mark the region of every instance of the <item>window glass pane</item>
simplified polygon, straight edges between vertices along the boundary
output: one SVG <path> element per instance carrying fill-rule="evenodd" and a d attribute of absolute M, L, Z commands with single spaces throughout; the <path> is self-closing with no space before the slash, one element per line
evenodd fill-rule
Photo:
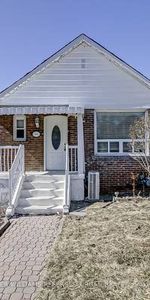
<path fill-rule="evenodd" d="M 24 120 L 17 120 L 17 128 L 24 128 Z"/>
<path fill-rule="evenodd" d="M 136 119 L 141 117 L 145 114 L 137 112 L 139 113 L 116 112 L 108 113 L 98 112 L 97 115 L 97 138 L 100 139 L 125 139 L 129 138 L 129 131 L 130 127 L 134 122 Z"/>
<path fill-rule="evenodd" d="M 123 152 L 132 152 L 132 146 L 130 142 L 123 142 Z"/>
<path fill-rule="evenodd" d="M 110 152 L 119 152 L 119 142 L 110 142 Z"/>
<path fill-rule="evenodd" d="M 61 135 L 60 130 L 58 126 L 54 126 L 53 130 L 52 131 L 52 144 L 55 150 L 57 150 L 59 148 L 61 140 Z"/>
<path fill-rule="evenodd" d="M 24 138 L 24 130 L 20 129 L 18 129 L 17 132 L 17 136 L 15 137 L 20 138 Z"/>
<path fill-rule="evenodd" d="M 98 142 L 97 145 L 97 151 L 101 153 L 102 153 L 105 152 L 103 153 L 108 152 L 108 142 Z"/>

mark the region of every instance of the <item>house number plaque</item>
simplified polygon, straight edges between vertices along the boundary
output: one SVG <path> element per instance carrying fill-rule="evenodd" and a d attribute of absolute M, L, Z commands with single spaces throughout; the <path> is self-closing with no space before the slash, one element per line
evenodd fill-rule
<path fill-rule="evenodd" d="M 40 132 L 39 131 L 35 131 L 32 133 L 33 137 L 39 137 L 40 136 Z"/>

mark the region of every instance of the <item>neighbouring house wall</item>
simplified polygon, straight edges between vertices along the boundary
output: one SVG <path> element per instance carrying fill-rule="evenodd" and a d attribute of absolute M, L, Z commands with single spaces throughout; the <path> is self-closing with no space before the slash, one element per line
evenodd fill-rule
<path fill-rule="evenodd" d="M 24 142 L 19 142 L 13 141 L 13 117 L 12 115 L 10 116 L 0 116 L 0 145 L 15 145 L 24 144 L 25 148 L 25 167 L 27 171 L 40 171 L 44 170 L 44 115 L 39 115 L 40 121 L 40 126 L 38 130 L 40 133 L 40 137 L 36 138 L 32 136 L 33 131 L 37 131 L 36 127 L 35 126 L 35 115 L 27 115 L 26 118 L 26 141 Z M 68 141 L 70 145 L 76 145 L 77 143 L 77 120 L 74 116 L 70 116 L 68 119 Z"/>
<path fill-rule="evenodd" d="M 85 149 L 85 160 L 86 176 L 89 171 L 100 171 L 100 187 L 101 193 L 112 193 L 118 190 L 122 190 L 125 191 L 131 183 L 131 173 L 137 174 L 142 170 L 137 163 L 129 156 L 108 156 L 106 157 L 102 156 L 94 155 L 94 110 L 86 110 L 85 113 L 84 131 Z"/>

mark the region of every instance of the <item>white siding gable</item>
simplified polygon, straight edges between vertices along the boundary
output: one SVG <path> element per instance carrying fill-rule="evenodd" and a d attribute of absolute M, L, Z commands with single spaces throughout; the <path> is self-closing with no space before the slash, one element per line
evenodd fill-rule
<path fill-rule="evenodd" d="M 83 41 L 71 51 L 53 62 L 49 63 L 46 67 L 29 77 L 26 81 L 16 88 L 10 93 L 1 98 L 0 103 L 2 105 L 59 105 L 82 106 L 86 108 L 113 109 L 144 109 L 150 107 L 150 88 L 127 70 L 123 68 L 108 57 L 101 51 Z"/>

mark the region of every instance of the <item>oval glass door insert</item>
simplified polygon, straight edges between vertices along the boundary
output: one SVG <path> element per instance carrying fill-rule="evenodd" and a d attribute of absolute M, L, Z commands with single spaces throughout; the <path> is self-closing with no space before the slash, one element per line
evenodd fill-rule
<path fill-rule="evenodd" d="M 52 144 L 55 150 L 57 150 L 59 148 L 61 140 L 61 135 L 59 127 L 56 125 L 55 125 L 52 131 Z"/>

